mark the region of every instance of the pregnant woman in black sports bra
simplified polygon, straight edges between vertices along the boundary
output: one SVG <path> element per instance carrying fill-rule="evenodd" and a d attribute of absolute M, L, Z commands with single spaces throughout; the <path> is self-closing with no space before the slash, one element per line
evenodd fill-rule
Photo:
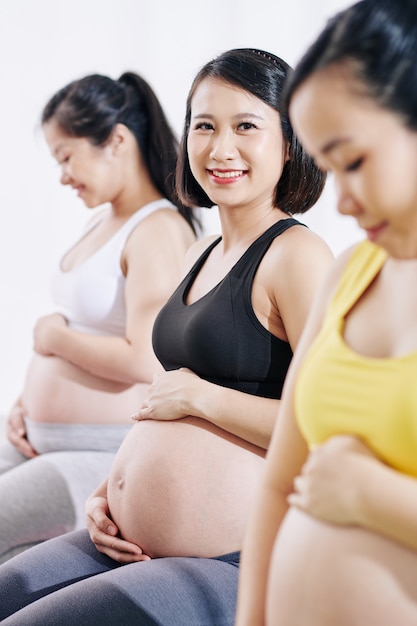
<path fill-rule="evenodd" d="M 192 205 L 218 206 L 221 223 L 221 237 L 201 240 L 191 248 L 188 260 L 190 271 L 157 318 L 153 333 L 154 350 L 166 370 L 155 377 L 148 396 L 135 417 L 137 421 L 119 449 L 108 480 L 97 489 L 87 502 L 89 532 L 73 533 L 12 559 L 10 569 L 0 568 L 0 618 L 13 614 L 4 623 L 46 624 L 49 616 L 59 622 L 68 618 L 87 624 L 128 623 L 173 626 L 234 624 L 239 551 L 277 413 L 284 378 L 315 293 L 333 255 L 319 237 L 290 216 L 304 212 L 320 197 L 324 178 L 298 145 L 286 116 L 279 111 L 279 96 L 289 67 L 279 58 L 259 50 L 230 50 L 207 64 L 197 75 L 189 95 L 177 177 L 182 198 Z M 28 594 L 18 585 L 24 575 Z M 32 566 L 36 562 L 42 563 L 42 572 Z M 29 593 L 35 587 L 37 601 Z"/>

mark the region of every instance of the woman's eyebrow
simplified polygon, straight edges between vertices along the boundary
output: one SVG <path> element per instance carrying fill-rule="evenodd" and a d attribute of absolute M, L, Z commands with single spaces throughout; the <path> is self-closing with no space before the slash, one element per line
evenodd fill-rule
<path fill-rule="evenodd" d="M 252 112 L 243 112 L 232 116 L 232 119 L 236 119 L 236 120 L 249 118 L 248 117 L 257 119 L 262 120 L 265 118 L 260 115 L 256 114 Z M 206 113 L 199 113 L 191 116 L 194 119 L 205 118 L 214 119 L 215 117 L 214 115 Z"/>
<path fill-rule="evenodd" d="M 328 152 L 331 152 L 342 144 L 350 142 L 350 138 L 346 137 L 339 137 L 341 138 L 337 138 L 333 139 L 327 143 L 320 149 L 320 153 L 326 155 L 330 153 Z"/>

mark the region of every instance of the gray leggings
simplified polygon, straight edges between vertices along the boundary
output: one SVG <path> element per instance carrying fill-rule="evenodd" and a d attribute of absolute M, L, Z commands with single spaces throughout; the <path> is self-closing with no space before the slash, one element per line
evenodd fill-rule
<path fill-rule="evenodd" d="M 43 453 L 30 460 L 22 455 L 6 440 L 0 446 L 0 563 L 35 544 L 70 531 L 85 527 L 84 505 L 87 498 L 108 475 L 116 450 L 131 426 L 93 425 L 30 425 L 28 431 L 37 449 Z"/>
<path fill-rule="evenodd" d="M 0 566 L 0 619 L 5 626 L 21 626 L 25 624 L 32 626 L 110 626 L 114 625 L 171 626 L 233 626 L 237 591 L 239 553 L 234 553 L 213 559 L 197 558 L 162 558 L 122 566 L 98 552 L 89 538 L 87 531 L 81 530 L 50 540 L 19 555 Z"/>

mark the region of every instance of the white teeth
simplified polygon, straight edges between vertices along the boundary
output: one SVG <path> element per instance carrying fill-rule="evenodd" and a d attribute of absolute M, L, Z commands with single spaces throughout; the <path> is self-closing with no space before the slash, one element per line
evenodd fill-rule
<path fill-rule="evenodd" d="M 242 175 L 243 174 L 243 170 L 236 171 L 220 172 L 222 171 L 213 170 L 213 175 L 220 178 L 229 178 L 238 177 Z"/>

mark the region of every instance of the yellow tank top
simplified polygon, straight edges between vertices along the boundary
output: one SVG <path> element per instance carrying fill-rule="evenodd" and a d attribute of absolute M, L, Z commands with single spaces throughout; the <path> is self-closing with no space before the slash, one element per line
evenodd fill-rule
<path fill-rule="evenodd" d="M 344 319 L 347 313 L 358 300 L 380 271 L 386 260 L 386 252 L 366 240 L 356 247 L 346 267 L 329 307 L 321 330 L 306 356 L 299 372 L 295 390 L 295 413 L 301 432 L 310 446 L 321 443 L 336 434 L 351 434 L 360 437 L 389 465 L 406 474 L 417 476 L 417 351 L 398 358 L 372 358 L 359 355 L 347 346 L 343 338 Z"/>

